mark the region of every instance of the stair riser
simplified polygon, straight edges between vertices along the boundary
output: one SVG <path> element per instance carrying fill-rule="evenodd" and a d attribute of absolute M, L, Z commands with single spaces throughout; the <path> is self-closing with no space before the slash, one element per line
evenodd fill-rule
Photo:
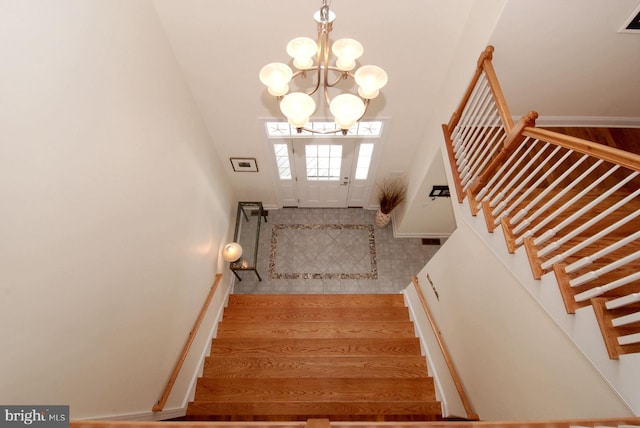
<path fill-rule="evenodd" d="M 410 338 L 415 337 L 414 325 L 410 322 L 360 322 L 356 323 L 332 322 L 303 323 L 291 322 L 273 323 L 275 322 L 256 323 L 228 321 L 220 323 L 218 330 L 218 338 L 282 338 L 286 337 L 293 338 L 366 338 Z"/>
<path fill-rule="evenodd" d="M 345 355 L 363 357 L 385 355 L 391 356 L 420 355 L 421 351 L 419 339 L 414 337 L 405 339 L 391 338 L 329 339 L 266 339 L 262 338 L 249 341 L 236 338 L 225 339 L 219 338 L 212 340 L 211 355 L 271 355 L 294 356 L 308 356 L 325 357 Z"/>
<path fill-rule="evenodd" d="M 248 379 L 200 378 L 197 384 L 195 401 L 235 401 L 258 402 L 287 401 L 309 402 L 342 401 L 435 401 L 435 396 L 433 384 L 429 379 L 345 379 L 325 378 L 303 379 L 271 379 L 267 382 L 263 379 Z"/>
<path fill-rule="evenodd" d="M 426 415 L 435 415 L 440 413 L 440 402 L 413 401 L 396 402 L 370 402 L 362 401 L 342 402 L 338 401 L 309 403 L 305 402 L 298 403 L 289 401 L 267 403 L 227 402 L 221 403 L 211 402 L 189 403 L 188 414 L 193 415 L 243 415 L 247 416 L 264 415 L 281 416 L 282 420 L 287 420 L 282 416 L 289 415 L 312 416 L 329 415 L 333 416 L 370 415 L 378 415 L 390 417 L 394 415 L 420 415 L 429 420 Z"/>
<path fill-rule="evenodd" d="M 330 357 L 326 358 L 304 357 L 211 357 L 206 360 L 203 377 L 229 378 L 306 378 L 325 377 L 348 378 L 427 378 L 427 366 L 424 358 L 420 356 L 410 357 L 395 357 L 369 357 L 365 359 L 357 357 Z"/>
<path fill-rule="evenodd" d="M 356 309 L 352 308 L 337 308 L 329 310 L 324 308 L 241 308 L 234 307 L 225 309 L 223 321 L 258 322 L 278 322 L 282 321 L 289 322 L 326 322 L 330 321 L 337 322 L 367 322 L 378 321 L 382 319 L 388 322 L 407 322 L 410 320 L 407 308 L 360 308 Z"/>
<path fill-rule="evenodd" d="M 368 294 L 348 295 L 313 294 L 305 295 L 301 298 L 297 295 L 283 294 L 278 294 L 270 295 L 266 300 L 263 295 L 249 294 L 233 294 L 229 296 L 229 307 L 264 307 L 268 308 L 285 307 L 308 308 L 327 308 L 331 309 L 340 308 L 384 308 L 397 307 L 404 308 L 405 304 L 403 296 L 399 294 L 384 294 L 372 295 Z"/>

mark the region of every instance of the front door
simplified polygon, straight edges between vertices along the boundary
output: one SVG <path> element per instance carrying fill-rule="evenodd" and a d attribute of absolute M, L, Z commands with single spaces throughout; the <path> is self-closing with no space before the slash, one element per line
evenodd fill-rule
<path fill-rule="evenodd" d="M 294 153 L 294 159 L 297 181 L 298 207 L 331 207 L 342 208 L 347 207 L 354 149 L 354 140 L 342 140 L 338 142 L 319 139 L 310 139 L 296 142 Z"/>

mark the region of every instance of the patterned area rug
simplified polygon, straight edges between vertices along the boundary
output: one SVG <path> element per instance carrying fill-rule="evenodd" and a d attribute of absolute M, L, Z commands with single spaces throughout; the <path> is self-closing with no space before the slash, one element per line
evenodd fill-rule
<path fill-rule="evenodd" d="M 269 274 L 271 279 L 378 279 L 376 256 L 374 229 L 373 225 L 351 224 L 277 224 L 272 226 L 271 252 L 269 266 Z"/>

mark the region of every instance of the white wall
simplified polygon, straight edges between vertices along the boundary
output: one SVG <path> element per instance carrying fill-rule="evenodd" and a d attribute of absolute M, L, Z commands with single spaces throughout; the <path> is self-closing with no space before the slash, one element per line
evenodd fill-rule
<path fill-rule="evenodd" d="M 438 155 L 431 160 L 431 164 L 420 165 L 419 163 L 414 164 L 415 168 L 425 174 L 421 184 L 416 190 L 414 185 L 415 192 L 411 200 L 396 211 L 404 214 L 402 223 L 394 221 L 394 237 L 447 237 L 455 230 L 456 224 L 452 206 L 452 199 L 447 197 L 432 198 L 428 196 L 434 185 L 448 185 L 442 157 Z M 456 193 L 452 185 L 450 191 Z M 406 209 L 411 206 L 411 210 Z"/>
<path fill-rule="evenodd" d="M 605 123 L 605 119 L 615 123 L 614 119 L 629 118 L 628 125 L 635 117 L 635 126 L 640 126 L 640 80 L 637 76 L 640 69 L 640 34 L 622 34 L 617 32 L 638 5 L 638 0 L 564 0 L 560 2 L 553 0 L 509 0 L 489 43 L 495 46 L 494 65 L 512 114 L 519 117 L 534 109 L 544 118 L 565 119 L 578 117 L 597 118 L 598 122 L 593 121 L 581 124 Z"/>
<path fill-rule="evenodd" d="M 4 404 L 70 404 L 73 419 L 149 411 L 158 398 L 218 270 L 219 248 L 226 241 L 233 204 L 228 182 L 150 3 L 142 0 L 68 0 L 64 2 L 4 0 L 0 3 L 0 199 L 0 341 L 0 402 Z M 182 399 L 177 393 L 167 407 L 178 405 Z M 229 288 L 226 279 L 220 292 Z"/>
<path fill-rule="evenodd" d="M 464 24 L 452 51 L 452 55 L 448 59 L 447 71 L 443 76 L 443 83 L 433 103 L 434 108 L 430 114 L 422 119 L 426 133 L 414 157 L 407 176 L 409 185 L 407 202 L 394 211 L 394 232 L 399 236 L 407 235 L 422 236 L 448 236 L 455 226 L 451 209 L 451 200 L 442 199 L 431 202 L 427 196 L 432 186 L 447 184 L 447 178 L 442 167 L 440 148 L 443 137 L 441 125 L 447 123 L 460 102 L 470 82 L 476 67 L 478 57 L 487 46 L 487 42 L 507 0 L 491 0 L 493 1 L 474 2 L 469 9 L 468 16 L 458 18 Z M 455 193 L 451 184 L 451 192 Z M 432 219 L 438 219 L 436 224 Z"/>
<path fill-rule="evenodd" d="M 460 221 L 457 229 L 418 275 L 420 284 L 474 408 L 482 420 L 534 420 L 634 416 L 630 410 L 597 372 L 584 355 L 553 321 L 544 310 L 477 236 L 465 221 Z M 438 301 L 426 278 L 428 273 L 439 295 Z"/>

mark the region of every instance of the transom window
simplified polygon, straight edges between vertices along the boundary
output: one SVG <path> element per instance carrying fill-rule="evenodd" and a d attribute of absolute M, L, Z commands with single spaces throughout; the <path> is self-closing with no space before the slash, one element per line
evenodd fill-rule
<path fill-rule="evenodd" d="M 331 138 L 347 138 L 356 136 L 369 137 L 380 137 L 382 132 L 383 125 L 383 121 L 364 121 L 356 123 L 353 127 L 348 130 L 347 135 L 343 136 L 340 132 L 332 134 L 315 134 L 307 131 L 303 131 L 298 135 L 296 128 L 292 126 L 287 122 L 279 121 L 270 121 L 265 123 L 266 130 L 268 138 L 280 138 L 284 137 L 299 138 L 307 138 L 311 137 L 318 138 L 322 138 L 326 137 Z M 328 130 L 335 130 L 336 126 L 335 122 L 327 121 L 316 121 L 309 124 L 309 126 L 315 129 Z"/>

